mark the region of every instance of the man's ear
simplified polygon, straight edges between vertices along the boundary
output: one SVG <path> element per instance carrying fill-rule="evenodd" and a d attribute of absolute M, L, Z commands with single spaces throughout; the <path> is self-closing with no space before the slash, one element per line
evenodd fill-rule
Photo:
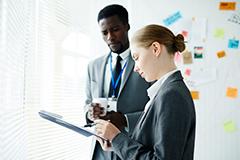
<path fill-rule="evenodd" d="M 130 29 L 130 25 L 128 23 L 126 24 L 125 25 L 128 32 Z"/>
<path fill-rule="evenodd" d="M 152 43 L 153 51 L 154 55 L 158 57 L 161 53 L 162 47 L 161 49 L 161 44 L 158 42 L 154 42 Z"/>

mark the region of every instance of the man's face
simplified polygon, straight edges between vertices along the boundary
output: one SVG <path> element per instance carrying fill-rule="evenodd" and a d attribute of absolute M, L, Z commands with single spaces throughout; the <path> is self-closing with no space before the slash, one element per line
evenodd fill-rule
<path fill-rule="evenodd" d="M 107 44 L 112 52 L 119 53 L 123 52 L 124 51 L 128 48 L 129 48 L 128 32 L 129 28 L 128 24 L 123 24 L 123 22 L 119 19 L 117 15 L 115 15 L 110 17 L 101 19 L 99 22 L 100 29 L 104 40 Z"/>

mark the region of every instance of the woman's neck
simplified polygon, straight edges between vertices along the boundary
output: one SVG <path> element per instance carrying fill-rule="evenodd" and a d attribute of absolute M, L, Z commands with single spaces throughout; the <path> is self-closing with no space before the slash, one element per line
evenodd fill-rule
<path fill-rule="evenodd" d="M 167 73 L 176 69 L 177 68 L 174 61 L 174 56 L 172 55 L 164 55 L 164 56 L 160 58 L 159 69 L 160 67 L 159 73 L 158 71 L 157 78 L 159 79 Z"/>

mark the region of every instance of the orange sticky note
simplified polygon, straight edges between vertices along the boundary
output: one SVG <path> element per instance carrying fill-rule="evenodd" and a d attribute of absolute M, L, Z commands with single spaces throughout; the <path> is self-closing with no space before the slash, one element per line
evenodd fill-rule
<path fill-rule="evenodd" d="M 225 57 L 226 54 L 225 51 L 221 51 L 217 52 L 217 54 L 218 58 L 222 58 Z"/>
<path fill-rule="evenodd" d="M 238 90 L 239 89 L 235 88 L 228 87 L 226 92 L 226 96 L 232 98 L 236 98 L 238 94 Z"/>
<path fill-rule="evenodd" d="M 200 99 L 199 98 L 199 92 L 197 91 L 191 91 L 191 95 L 193 99 L 194 100 Z"/>
<path fill-rule="evenodd" d="M 220 2 L 219 6 L 219 10 L 235 10 L 236 8 L 236 2 Z"/>

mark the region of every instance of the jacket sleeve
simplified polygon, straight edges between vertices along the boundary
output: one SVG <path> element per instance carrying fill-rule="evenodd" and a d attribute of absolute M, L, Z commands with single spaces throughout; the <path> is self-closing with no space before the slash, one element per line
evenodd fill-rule
<path fill-rule="evenodd" d="M 130 137 L 140 117 L 143 113 L 143 111 L 137 111 L 139 112 L 128 113 L 126 114 L 128 126 L 127 129 L 128 127 L 128 134 Z"/>
<path fill-rule="evenodd" d="M 86 101 L 85 99 L 84 111 L 85 113 L 86 123 L 92 123 L 92 121 L 87 118 L 88 104 L 90 104 L 92 100 L 91 88 L 91 84 L 90 81 L 91 83 L 90 70 L 90 64 L 88 64 L 87 71 L 86 82 L 85 87 Z"/>

